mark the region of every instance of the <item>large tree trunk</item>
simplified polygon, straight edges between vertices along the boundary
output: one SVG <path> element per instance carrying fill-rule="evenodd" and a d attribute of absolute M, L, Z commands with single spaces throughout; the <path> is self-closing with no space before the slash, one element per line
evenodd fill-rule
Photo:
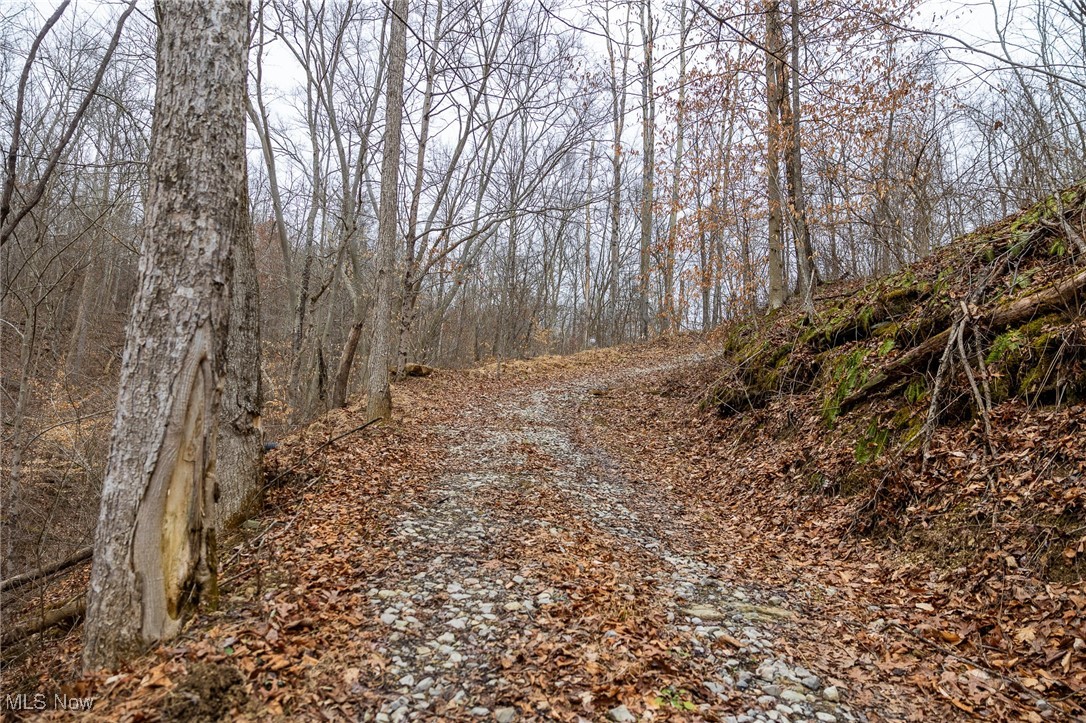
<path fill-rule="evenodd" d="M 768 207 L 768 246 L 769 288 L 768 301 L 770 309 L 780 308 L 785 302 L 785 286 L 783 257 L 781 187 L 779 162 L 781 143 L 781 131 L 780 114 L 783 98 L 782 78 L 783 72 L 782 54 L 784 50 L 780 21 L 779 0 L 767 0 L 765 5 L 766 33 L 767 137 Z"/>
<path fill-rule="evenodd" d="M 138 289 L 128 326 L 117 407 L 95 541 L 85 635 L 84 666 L 89 669 L 111 666 L 178 632 L 184 611 L 205 593 L 215 593 L 214 498 L 220 377 L 224 368 L 225 338 L 230 308 L 227 291 L 233 242 L 248 221 L 245 176 L 245 103 L 248 3 L 244 0 L 161 0 L 155 5 L 159 26 L 156 93 L 145 226 Z"/>
<path fill-rule="evenodd" d="M 403 105 L 403 87 L 406 58 L 406 23 L 408 11 L 407 0 L 394 0 L 391 7 L 392 19 L 389 43 L 389 72 L 386 90 L 386 121 L 382 167 L 377 246 L 377 290 L 373 339 L 371 346 L 368 367 L 367 400 L 367 415 L 369 419 L 390 417 L 392 404 L 389 382 L 388 364 L 391 350 L 391 319 L 394 269 L 397 228 L 399 162 Z"/>
<path fill-rule="evenodd" d="M 245 218 L 237 228 L 233 250 L 233 273 L 230 288 L 230 324 L 226 340 L 226 363 L 217 451 L 217 478 L 219 489 L 217 524 L 219 530 L 240 520 L 253 511 L 261 502 L 263 441 L 261 427 L 262 388 L 259 290 L 251 225 L 247 205 L 240 209 Z"/>

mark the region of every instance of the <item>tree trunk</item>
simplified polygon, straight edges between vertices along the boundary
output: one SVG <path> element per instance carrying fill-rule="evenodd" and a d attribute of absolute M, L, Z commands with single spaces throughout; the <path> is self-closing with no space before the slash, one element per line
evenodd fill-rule
<path fill-rule="evenodd" d="M 128 326 L 118 399 L 96 535 L 85 632 L 84 667 L 89 670 L 109 666 L 179 632 L 184 610 L 215 590 L 214 496 L 220 377 L 224 371 L 225 342 L 230 305 L 227 292 L 233 242 L 248 220 L 245 177 L 245 106 L 248 3 L 243 0 L 159 0 L 155 7 L 159 28 L 156 92 L 143 246 L 138 289 Z"/>
<path fill-rule="evenodd" d="M 801 112 L 799 86 L 800 77 L 799 66 L 800 59 L 799 46 L 800 29 L 798 0 L 791 0 L 791 96 L 790 107 L 786 99 L 789 134 L 787 169 L 791 212 L 793 223 L 793 236 L 797 265 L 797 291 L 801 298 L 805 312 L 812 317 L 815 313 L 813 296 L 818 277 L 807 215 L 807 208 L 803 182 L 801 127 Z"/>
<path fill-rule="evenodd" d="M 680 182 L 684 150 L 685 132 L 685 105 L 687 78 L 687 55 L 686 46 L 688 34 L 687 21 L 687 6 L 685 0 L 680 4 L 680 15 L 679 80 L 673 174 L 668 224 L 668 231 L 664 273 L 665 315 L 665 328 L 670 331 L 675 325 L 674 275 L 678 240 L 677 233 L 678 214 L 680 202 Z"/>
<path fill-rule="evenodd" d="M 399 158 L 403 104 L 403 87 L 406 58 L 406 24 L 408 11 L 407 0 L 393 0 L 389 47 L 389 72 L 386 89 L 386 122 L 382 165 L 380 205 L 378 215 L 377 263 L 377 289 L 373 338 L 368 364 L 367 415 L 369 419 L 390 417 L 392 404 L 389 383 L 388 365 L 391 347 L 392 280 L 397 230 Z"/>
<path fill-rule="evenodd" d="M 434 40 L 426 66 L 426 78 L 423 96 L 412 191 L 408 216 L 404 275 L 401 290 L 401 306 L 395 344 L 395 371 L 397 379 L 403 377 L 407 359 L 407 343 L 415 316 L 415 307 L 418 295 L 417 289 L 420 285 L 421 259 L 424 249 L 418 249 L 419 233 L 418 229 L 419 209 L 422 196 L 426 170 L 425 166 L 434 91 L 434 82 L 437 71 L 438 47 L 437 40 L 441 33 L 443 17 L 443 3 L 439 0 L 437 4 L 433 30 Z"/>
<path fill-rule="evenodd" d="M 259 506 L 261 499 L 263 442 L 261 426 L 262 378 L 259 290 L 251 224 L 246 203 L 239 212 L 244 215 L 236 231 L 233 249 L 233 273 L 230 288 L 230 323 L 226 340 L 226 363 L 217 451 L 217 479 L 219 488 L 217 526 L 218 531 L 242 519 Z"/>
<path fill-rule="evenodd" d="M 767 139 L 768 207 L 768 246 L 769 288 L 768 301 L 770 310 L 782 307 L 785 300 L 785 290 L 782 230 L 782 216 L 779 159 L 781 140 L 780 110 L 782 103 L 782 68 L 781 55 L 784 50 L 781 34 L 779 0 L 767 0 L 765 5 L 766 29 Z"/>
<path fill-rule="evenodd" d="M 342 350 L 334 383 L 330 407 L 335 408 L 341 408 L 346 407 L 351 370 L 364 325 L 364 321 L 360 314 L 360 320 L 352 324 Z"/>
<path fill-rule="evenodd" d="M 649 262 L 652 237 L 652 209 L 654 197 L 655 131 L 653 73 L 653 45 L 654 35 L 652 11 L 650 0 L 643 0 L 641 20 L 644 51 L 644 65 L 642 71 L 642 139 L 643 145 L 642 190 L 640 221 L 639 273 L 638 286 L 639 335 L 643 340 L 649 335 Z"/>
<path fill-rule="evenodd" d="M 621 266 L 620 249 L 620 239 L 622 188 L 622 138 L 626 111 L 628 66 L 631 49 L 630 36 L 632 3 L 625 3 L 624 41 L 616 42 L 611 39 L 610 2 L 606 9 L 606 20 L 601 24 L 604 32 L 609 65 L 609 85 L 611 93 L 612 126 L 611 187 L 609 216 L 610 220 L 610 232 L 608 246 L 608 310 L 606 316 L 607 342 L 613 346 L 623 340 L 622 315 L 619 310 Z M 618 69 L 616 58 L 616 44 L 621 48 L 621 76 Z"/>
<path fill-rule="evenodd" d="M 583 281 L 584 298 L 583 313 L 584 320 L 582 348 L 588 345 L 588 339 L 593 337 L 591 326 L 591 299 L 593 288 L 592 282 L 591 247 L 592 234 L 591 203 L 593 187 L 594 165 L 596 149 L 596 144 L 594 139 L 590 146 L 585 197 L 584 250 L 584 269 L 585 277 Z M 557 313 L 557 301 L 555 305 Z"/>

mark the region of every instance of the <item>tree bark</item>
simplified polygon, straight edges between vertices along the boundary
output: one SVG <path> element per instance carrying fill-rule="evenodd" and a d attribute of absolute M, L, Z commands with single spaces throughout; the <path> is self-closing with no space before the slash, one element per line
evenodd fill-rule
<path fill-rule="evenodd" d="M 768 225 L 769 309 L 777 309 L 784 305 L 785 297 L 785 286 L 783 256 L 781 192 L 779 160 L 781 144 L 780 110 L 782 103 L 782 66 L 781 55 L 784 50 L 781 34 L 779 0 L 765 0 L 766 28 L 767 141 L 768 207 Z"/>
<path fill-rule="evenodd" d="M 377 262 L 377 289 L 373 339 L 370 350 L 367 387 L 367 417 L 388 419 L 391 415 L 392 404 L 389 382 L 388 364 L 391 350 L 391 321 L 394 265 L 397 228 L 399 163 L 403 106 L 403 88 L 406 59 L 406 24 L 408 12 L 407 0 L 393 0 L 389 45 L 389 66 L 386 90 L 386 122 L 384 138 L 384 154 L 382 159 L 381 192 L 378 217 Z"/>
<path fill-rule="evenodd" d="M 688 34 L 686 1 L 682 0 L 680 8 L 679 82 L 676 121 L 676 134 L 674 156 L 674 164 L 670 202 L 667 243 L 664 274 L 665 314 L 665 328 L 669 331 L 674 328 L 676 312 L 674 294 L 674 275 L 678 240 L 677 235 L 678 214 L 680 202 L 680 183 L 684 151 L 685 133 L 685 106 L 687 79 L 687 42 Z"/>
<path fill-rule="evenodd" d="M 642 190 L 640 221 L 639 273 L 638 288 L 639 335 L 643 340 L 649 335 L 649 262 L 652 237 L 652 209 L 654 198 L 655 132 L 655 106 L 653 82 L 653 49 L 654 33 L 651 0 L 643 0 L 641 23 L 644 50 L 642 74 L 642 139 L 643 145 Z"/>
<path fill-rule="evenodd" d="M 616 344 L 623 339 L 619 313 L 621 264 L 620 253 L 620 239 L 622 180 L 622 138 L 626 108 L 627 70 L 630 52 L 629 27 L 630 4 L 626 4 L 625 41 L 621 43 L 622 51 L 622 66 L 621 77 L 617 72 L 614 45 L 607 27 L 607 48 L 609 60 L 613 132 L 612 143 L 612 179 L 610 204 L 609 281 L 610 322 L 608 326 L 610 344 Z M 610 19 L 608 8 L 608 27 Z"/>
<path fill-rule="evenodd" d="M 245 174 L 245 101 L 248 4 L 245 0 L 159 0 L 155 7 L 159 28 L 156 91 L 143 245 L 137 293 L 128 325 L 118 399 L 94 548 L 83 661 L 87 670 L 109 667 L 178 632 L 184 611 L 215 590 L 214 492 L 220 379 L 224 370 L 232 244 L 247 221 Z"/>
<path fill-rule="evenodd" d="M 352 324 L 342 350 L 333 388 L 330 406 L 334 408 L 341 408 L 346 407 L 351 367 L 353 366 L 353 362 L 361 336 L 365 321 L 360 320 Z"/>
<path fill-rule="evenodd" d="M 800 94 L 799 89 L 800 76 L 799 67 L 800 58 L 799 47 L 800 30 L 798 0 L 791 0 L 791 94 L 790 107 L 786 100 L 789 134 L 787 169 L 791 213 L 793 222 L 793 236 L 797 265 L 797 291 L 801 298 L 805 312 L 810 316 L 814 315 L 814 288 L 819 279 L 814 259 L 814 254 L 807 214 L 807 207 L 803 179 Z"/>
<path fill-rule="evenodd" d="M 230 301 L 230 323 L 226 339 L 226 365 L 217 448 L 218 511 L 216 528 L 220 530 L 242 519 L 259 506 L 263 487 L 262 478 L 263 437 L 261 428 L 262 388 L 262 369 L 259 292 L 252 228 L 246 200 L 239 211 L 241 216 L 234 240 L 232 281 L 229 287 Z M 243 181 L 243 189 L 247 190 L 247 181 Z"/>

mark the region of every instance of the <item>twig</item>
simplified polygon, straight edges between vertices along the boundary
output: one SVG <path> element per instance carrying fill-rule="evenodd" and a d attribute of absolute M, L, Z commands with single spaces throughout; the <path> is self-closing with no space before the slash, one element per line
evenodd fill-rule
<path fill-rule="evenodd" d="M 1053 195 L 1057 208 L 1057 217 L 1061 230 L 1074 245 L 1080 255 L 1086 256 L 1086 241 L 1070 224 L 1066 218 L 1066 212 L 1063 205 L 1060 191 Z"/>
<path fill-rule="evenodd" d="M 923 430 L 924 441 L 922 447 L 922 469 L 926 469 L 930 456 L 930 449 L 932 437 L 938 417 L 939 405 L 944 379 L 952 362 L 952 358 L 954 346 L 964 327 L 965 317 L 956 321 L 952 326 L 937 369 L 933 385 L 930 402 Z"/>
<path fill-rule="evenodd" d="M 995 453 L 991 440 L 992 434 L 989 412 L 989 402 L 982 395 L 972 370 L 963 339 L 963 334 L 960 330 L 957 336 L 957 348 L 968 380 L 984 424 L 986 449 L 990 457 L 994 459 Z M 963 314 L 962 325 L 969 319 L 969 311 L 964 301 L 959 301 Z"/>
<path fill-rule="evenodd" d="M 1045 699 L 1041 695 L 1026 686 L 1015 678 L 976 660 L 961 655 L 923 636 L 896 622 L 892 622 L 888 625 L 902 631 L 911 637 L 926 644 L 942 653 L 948 657 L 978 669 L 985 671 L 1036 701 Z"/>
<path fill-rule="evenodd" d="M 309 453 L 293 464 L 278 474 L 277 476 L 265 483 L 264 489 L 267 489 L 291 472 L 295 470 L 306 462 L 323 449 L 344 438 L 363 430 L 379 421 L 383 419 L 379 417 L 370 420 L 363 424 L 327 440 L 319 445 Z"/>

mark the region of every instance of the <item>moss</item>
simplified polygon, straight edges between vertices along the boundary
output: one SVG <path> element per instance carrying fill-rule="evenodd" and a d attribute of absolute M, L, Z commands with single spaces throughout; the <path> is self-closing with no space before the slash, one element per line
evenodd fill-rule
<path fill-rule="evenodd" d="M 894 429 L 899 430 L 904 429 L 908 427 L 914 415 L 913 409 L 908 406 L 902 406 L 895 412 L 891 418 L 891 425 Z"/>
<path fill-rule="evenodd" d="M 733 373 L 728 375 L 727 380 L 717 384 L 709 398 L 722 414 L 732 414 L 760 406 L 781 391 L 782 380 L 787 376 L 795 382 L 797 375 L 793 373 L 792 354 L 794 343 L 779 344 L 752 334 L 745 337 L 741 335 L 727 342 L 730 348 L 729 359 Z"/>
<path fill-rule="evenodd" d="M 1029 249 L 1032 236 L 1030 232 L 1020 230 L 1012 232 L 1007 251 L 1008 256 L 1012 259 L 1017 259 L 1023 256 Z"/>
<path fill-rule="evenodd" d="M 1056 356 L 1062 340 L 1057 332 L 1042 334 L 1031 343 L 1030 363 L 1019 384 L 1018 393 L 1024 396 L 1036 396 L 1055 387 L 1058 380 L 1059 375 L 1056 369 L 1057 361 Z"/>
<path fill-rule="evenodd" d="M 1025 337 L 1021 329 L 1012 329 L 1000 335 L 993 341 L 986 359 L 987 363 L 991 365 L 1005 360 L 1011 355 L 1017 355 L 1020 351 Z"/>
<path fill-rule="evenodd" d="M 1057 362 L 1056 356 L 1063 341 L 1059 315 L 1049 315 L 1035 319 L 1024 325 L 1006 330 L 992 341 L 987 352 L 986 359 L 991 374 L 990 385 L 994 402 L 1000 402 L 1015 396 L 1035 396 L 1051 388 L 1056 380 L 1052 372 Z"/>
<path fill-rule="evenodd" d="M 926 379 L 922 376 L 916 376 L 909 381 L 904 393 L 906 400 L 911 404 L 916 404 L 928 394 Z"/>
<path fill-rule="evenodd" d="M 900 307 L 903 302 L 912 302 L 918 295 L 919 286 L 907 286 L 892 289 L 886 292 L 880 299 L 881 303 L 886 307 L 892 309 L 896 309 Z"/>
<path fill-rule="evenodd" d="M 910 318 L 900 323 L 893 336 L 896 344 L 899 348 L 911 348 L 921 341 L 949 326 L 951 316 L 949 308 L 939 304 L 931 304 L 920 309 Z"/>
<path fill-rule="evenodd" d="M 918 303 L 931 295 L 933 288 L 929 282 L 918 283 L 913 273 L 908 271 L 889 279 L 872 285 L 859 292 L 848 302 L 834 308 L 821 324 L 811 326 L 800 334 L 798 342 L 809 347 L 817 353 L 851 342 L 864 340 L 875 334 L 885 337 L 887 325 L 897 324 L 899 318 L 915 308 Z"/>
<path fill-rule="evenodd" d="M 853 466 L 841 479 L 839 485 L 839 494 L 843 497 L 851 497 L 866 492 L 871 485 L 871 481 L 868 476 L 868 472 L 863 466 Z"/>
<path fill-rule="evenodd" d="M 832 393 L 823 400 L 822 411 L 823 420 L 828 425 L 832 425 L 840 412 L 840 406 L 842 402 L 850 393 L 864 384 L 868 378 L 870 370 L 865 364 L 869 351 L 861 347 L 839 356 L 835 363 L 829 367 L 829 386 L 833 389 Z"/>
<path fill-rule="evenodd" d="M 1012 293 L 1017 290 L 1026 289 L 1031 286 L 1033 277 L 1039 269 L 1035 267 L 1016 274 L 1012 277 L 1010 288 Z"/>
<path fill-rule="evenodd" d="M 858 464 L 867 464 L 874 461 L 882 455 L 890 439 L 890 430 L 882 427 L 876 419 L 869 424 L 863 437 L 858 440 L 854 448 L 854 458 Z"/>
<path fill-rule="evenodd" d="M 881 324 L 872 329 L 873 335 L 882 338 L 888 338 L 896 343 L 897 335 L 901 328 L 901 322 L 887 322 L 882 324 Z"/>
<path fill-rule="evenodd" d="M 1049 255 L 1055 256 L 1061 258 L 1068 253 L 1067 240 L 1064 236 L 1056 236 L 1054 239 L 1052 244 L 1049 249 Z"/>

